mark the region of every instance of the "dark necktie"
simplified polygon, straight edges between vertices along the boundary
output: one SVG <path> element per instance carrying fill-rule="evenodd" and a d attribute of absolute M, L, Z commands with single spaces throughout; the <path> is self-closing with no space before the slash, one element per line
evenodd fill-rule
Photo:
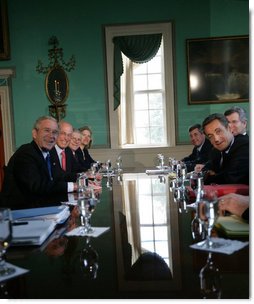
<path fill-rule="evenodd" d="M 221 168 L 223 164 L 224 152 L 221 152 L 220 166 Z"/>
<path fill-rule="evenodd" d="M 46 162 L 49 174 L 50 179 L 53 180 L 51 166 L 50 155 L 48 151 L 45 161 L 46 159 Z"/>

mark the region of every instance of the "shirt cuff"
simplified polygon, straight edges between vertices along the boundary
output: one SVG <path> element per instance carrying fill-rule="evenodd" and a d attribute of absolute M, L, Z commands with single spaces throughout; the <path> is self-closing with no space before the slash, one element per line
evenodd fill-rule
<path fill-rule="evenodd" d="M 73 192 L 74 190 L 74 183 L 72 182 L 68 182 L 68 190 L 67 188 L 68 192 Z"/>

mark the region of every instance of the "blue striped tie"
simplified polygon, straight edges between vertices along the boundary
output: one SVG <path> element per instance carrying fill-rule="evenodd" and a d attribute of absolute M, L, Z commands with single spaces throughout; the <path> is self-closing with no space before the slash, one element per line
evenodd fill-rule
<path fill-rule="evenodd" d="M 50 156 L 49 152 L 47 152 L 46 161 L 49 174 L 50 179 L 53 180 L 51 166 Z"/>

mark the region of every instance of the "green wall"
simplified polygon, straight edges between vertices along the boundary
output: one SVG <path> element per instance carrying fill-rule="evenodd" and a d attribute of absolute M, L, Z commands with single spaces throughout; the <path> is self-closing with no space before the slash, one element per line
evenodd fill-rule
<path fill-rule="evenodd" d="M 68 1 L 64 0 L 28 0 L 24 1 L 16 0 L 8 0 L 9 26 L 11 50 L 11 60 L 0 62 L 0 68 L 7 67 L 16 67 L 16 76 L 12 82 L 16 146 L 29 141 L 31 137 L 31 130 L 34 120 L 41 115 L 48 114 L 48 108 L 49 102 L 45 94 L 44 83 L 45 75 L 36 73 L 36 66 L 39 59 L 43 61 L 44 65 L 48 64 L 47 52 L 49 48 L 48 39 L 54 35 L 59 39 L 60 45 L 64 51 L 64 58 L 67 62 L 73 53 L 76 59 L 76 69 L 68 73 L 70 88 L 69 96 L 67 100 L 67 115 L 65 119 L 72 123 L 75 128 L 85 124 L 91 125 L 94 133 L 94 147 L 109 147 L 109 133 L 106 90 L 103 26 L 113 24 L 174 21 L 175 45 L 176 89 L 177 117 L 177 140 L 179 144 L 188 142 L 187 128 L 191 124 L 198 121 L 210 113 L 217 111 L 221 112 L 233 104 L 203 105 L 188 105 L 187 98 L 187 81 L 185 40 L 191 38 L 237 35 L 249 34 L 249 14 L 248 1 L 242 0 L 194 0 L 190 1 L 180 0 L 141 0 L 137 1 L 109 0 L 95 0 L 91 1 L 77 0 Z M 249 111 L 249 103 L 240 103 L 245 109 Z"/>

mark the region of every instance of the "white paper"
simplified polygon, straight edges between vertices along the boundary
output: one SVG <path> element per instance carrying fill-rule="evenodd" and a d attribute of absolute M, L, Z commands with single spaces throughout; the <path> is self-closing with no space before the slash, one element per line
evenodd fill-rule
<path fill-rule="evenodd" d="M 28 272 L 29 270 L 22 268 L 19 267 L 12 264 L 6 262 L 6 266 L 11 267 L 15 269 L 15 272 L 9 275 L 1 276 L 0 277 L 0 282 L 6 281 L 12 278 L 19 276 Z"/>
<path fill-rule="evenodd" d="M 25 222 L 27 224 L 21 225 L 16 225 L 18 226 L 13 225 L 13 235 L 12 244 L 15 245 L 41 245 L 54 230 L 55 228 L 55 224 L 56 224 L 54 220 L 29 220 Z M 20 221 L 21 223 L 24 221 Z"/>
<path fill-rule="evenodd" d="M 219 253 L 227 254 L 228 255 L 232 254 L 237 251 L 243 248 L 249 244 L 249 242 L 244 242 L 236 240 L 227 239 L 219 238 L 211 238 L 212 242 L 219 245 L 218 247 L 207 247 L 206 242 L 206 240 L 190 245 L 191 248 L 194 249 L 212 252 Z"/>
<path fill-rule="evenodd" d="M 84 233 L 83 227 L 81 226 L 78 227 L 70 231 L 65 234 L 67 236 L 84 236 L 97 237 L 104 233 L 105 232 L 111 228 L 107 227 L 92 227 L 93 231 L 89 233 Z"/>

